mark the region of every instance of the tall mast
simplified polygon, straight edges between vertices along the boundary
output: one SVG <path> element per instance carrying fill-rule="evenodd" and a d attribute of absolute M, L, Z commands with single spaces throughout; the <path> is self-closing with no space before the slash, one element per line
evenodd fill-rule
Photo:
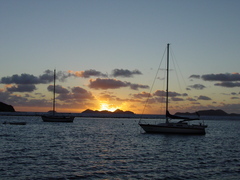
<path fill-rule="evenodd" d="M 54 69 L 54 82 L 53 95 L 53 114 L 55 114 L 55 88 L 56 74 L 56 69 Z"/>
<path fill-rule="evenodd" d="M 167 44 L 167 77 L 166 92 L 166 120 L 167 124 L 169 121 L 168 120 L 168 115 L 167 117 L 168 111 L 168 99 L 169 95 L 168 90 L 169 86 L 168 88 L 169 84 L 169 45 L 171 44 Z"/>

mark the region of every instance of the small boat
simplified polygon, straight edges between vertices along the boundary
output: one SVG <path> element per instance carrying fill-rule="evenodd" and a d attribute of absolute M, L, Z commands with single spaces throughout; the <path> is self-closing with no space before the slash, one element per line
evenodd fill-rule
<path fill-rule="evenodd" d="M 178 134 L 196 134 L 203 135 L 207 132 L 205 132 L 205 128 L 208 126 L 203 123 L 195 124 L 189 124 L 189 122 L 195 120 L 199 120 L 199 118 L 194 119 L 181 117 L 173 115 L 170 114 L 168 109 L 169 97 L 168 85 L 169 83 L 169 44 L 167 44 L 167 73 L 166 92 L 166 112 L 165 116 L 166 118 L 164 123 L 155 124 L 151 124 L 143 123 L 139 122 L 139 124 L 143 130 L 147 133 L 159 133 Z M 176 122 L 169 122 L 173 119 L 177 119 L 180 121 Z"/>
<path fill-rule="evenodd" d="M 51 115 L 41 116 L 43 121 L 46 122 L 73 122 L 73 121 L 75 117 L 71 116 L 58 116 L 54 114 L 55 115 Z"/>
<path fill-rule="evenodd" d="M 75 117 L 73 116 L 68 116 L 58 115 L 55 110 L 55 92 L 56 76 L 56 71 L 54 68 L 54 81 L 53 96 L 53 109 L 50 113 L 49 115 L 42 115 L 41 117 L 44 122 L 68 122 L 66 123 L 70 122 L 74 122 L 73 121 Z"/>
<path fill-rule="evenodd" d="M 3 122 L 3 124 L 17 125 L 26 125 L 26 122 L 5 122 L 7 121 Z"/>

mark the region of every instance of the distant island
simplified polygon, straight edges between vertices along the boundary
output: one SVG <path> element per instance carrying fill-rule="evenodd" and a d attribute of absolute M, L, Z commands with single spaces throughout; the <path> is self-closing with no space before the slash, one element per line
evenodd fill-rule
<path fill-rule="evenodd" d="M 201 110 L 194 113 L 184 112 L 186 113 L 178 112 L 174 114 L 178 116 L 183 116 L 194 115 L 199 114 L 201 116 L 240 116 L 240 114 L 237 114 L 233 113 L 229 114 L 224 111 L 219 109 L 218 110 L 214 110 L 210 109 L 212 110 Z"/>
<path fill-rule="evenodd" d="M 112 112 L 107 110 L 105 110 L 101 111 L 88 109 L 82 112 L 84 115 L 84 113 L 95 114 L 123 114 L 134 115 L 134 112 L 129 111 L 125 111 L 118 109 Z"/>

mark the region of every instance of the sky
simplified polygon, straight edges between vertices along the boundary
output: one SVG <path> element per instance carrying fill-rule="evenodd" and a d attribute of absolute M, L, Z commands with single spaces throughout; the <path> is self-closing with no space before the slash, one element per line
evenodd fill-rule
<path fill-rule="evenodd" d="M 240 0 L 234 0 L 138 0 L 38 0 L 0 0 L 0 62 L 0 102 L 12 105 L 16 111 L 35 112 L 46 112 L 52 109 L 53 72 L 55 68 L 57 72 L 56 92 L 57 112 L 64 112 L 79 113 L 87 109 L 113 111 L 117 109 L 132 111 L 138 114 L 163 114 L 165 110 L 166 68 L 158 65 L 165 65 L 166 46 L 170 42 L 170 59 L 175 60 L 170 62 L 170 78 L 169 89 L 170 93 L 169 106 L 170 113 L 181 112 L 194 112 L 199 110 L 216 109 L 221 109 L 229 113 L 240 113 L 240 107 L 240 20 Z"/>

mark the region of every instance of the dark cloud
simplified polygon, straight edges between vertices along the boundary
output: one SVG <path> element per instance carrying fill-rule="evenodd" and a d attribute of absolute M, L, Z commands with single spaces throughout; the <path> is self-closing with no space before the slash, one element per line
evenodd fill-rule
<path fill-rule="evenodd" d="M 134 84 L 127 82 L 127 83 L 130 87 L 132 90 L 138 90 L 138 88 L 147 89 L 150 87 L 147 85 Z"/>
<path fill-rule="evenodd" d="M 96 70 L 90 69 L 91 70 L 81 71 L 72 72 L 74 71 L 69 71 L 69 73 L 76 77 L 78 77 L 89 78 L 93 76 L 96 77 L 107 77 L 107 74 L 101 73 L 100 71 L 96 71 Z"/>
<path fill-rule="evenodd" d="M 94 98 L 95 97 L 91 94 L 92 93 L 80 87 L 73 87 L 71 90 L 71 92 L 65 93 L 60 94 L 57 98 L 58 99 L 62 101 L 69 101 L 76 100 L 80 101 L 89 100 L 93 100 Z"/>
<path fill-rule="evenodd" d="M 39 81 L 41 80 L 37 77 L 33 75 L 27 74 L 23 73 L 25 74 L 21 74 L 20 76 L 16 74 L 10 77 L 9 76 L 7 77 L 2 77 L 1 79 L 1 83 L 4 84 L 34 84 L 45 83 L 41 81 Z"/>
<path fill-rule="evenodd" d="M 240 99 L 239 97 L 231 97 L 231 99 Z"/>
<path fill-rule="evenodd" d="M 53 80 L 54 72 L 51 70 L 47 70 L 45 71 L 44 72 L 44 73 L 38 77 L 39 81 L 40 82 L 35 84 L 37 84 L 41 83 L 45 84 L 48 83 L 53 82 Z"/>
<path fill-rule="evenodd" d="M 162 90 L 158 90 L 152 95 L 157 96 L 166 96 L 166 92 Z M 186 96 L 186 94 L 184 94 L 182 95 L 176 92 L 170 92 L 172 91 L 168 92 L 168 96 L 171 97 L 182 96 Z"/>
<path fill-rule="evenodd" d="M 192 75 L 188 78 L 191 78 L 200 79 L 200 75 Z"/>
<path fill-rule="evenodd" d="M 184 101 L 184 99 L 175 97 L 171 98 L 172 101 Z"/>
<path fill-rule="evenodd" d="M 4 91 L 6 92 L 4 92 L 0 90 L 0 100 L 5 103 L 10 104 L 14 106 L 15 105 L 21 104 L 27 101 L 27 98 L 25 97 L 23 97 L 19 95 L 15 95 L 10 92 Z"/>
<path fill-rule="evenodd" d="M 0 97 L 1 101 L 14 106 L 21 106 L 36 107 L 40 107 L 49 106 L 52 104 L 50 103 L 44 99 L 28 99 L 28 95 L 23 96 L 17 95 L 14 94 L 6 91 L 7 92 L 1 92 L 0 90 Z"/>
<path fill-rule="evenodd" d="M 138 99 L 151 97 L 151 94 L 146 92 L 140 92 L 142 93 L 134 94 L 133 97 Z"/>
<path fill-rule="evenodd" d="M 127 85 L 127 84 L 121 81 L 113 79 L 102 79 L 98 78 L 94 80 L 91 79 L 90 82 L 89 87 L 95 89 L 115 89 L 123 87 L 126 87 Z"/>
<path fill-rule="evenodd" d="M 212 99 L 206 96 L 200 95 L 198 98 L 198 100 L 210 100 Z"/>
<path fill-rule="evenodd" d="M 233 82 L 236 81 L 240 81 L 240 74 L 238 73 L 221 73 L 217 74 L 206 74 L 201 76 L 201 78 L 205 81 L 222 81 L 219 83 L 214 84 L 215 86 L 228 87 L 226 88 L 240 87 L 240 82 Z M 203 89 L 206 87 L 204 86 L 199 84 L 195 84 L 195 85 L 189 87 L 196 89 Z M 199 75 L 191 75 L 190 78 L 199 78 Z"/>
<path fill-rule="evenodd" d="M 36 91 L 36 89 L 35 85 L 29 84 L 24 84 L 26 85 L 20 84 L 16 85 L 15 87 L 15 85 L 10 87 L 7 87 L 7 91 L 12 92 L 33 92 L 35 89 Z"/>
<path fill-rule="evenodd" d="M 155 96 L 166 96 L 166 92 L 162 90 L 158 90 L 154 93 L 152 94 Z"/>
<path fill-rule="evenodd" d="M 240 87 L 240 83 L 234 82 L 236 83 L 232 82 L 222 82 L 220 83 L 215 83 L 214 85 L 216 86 L 220 86 L 229 88 Z"/>
<path fill-rule="evenodd" d="M 92 80 L 91 78 L 90 83 L 88 86 L 91 88 L 96 89 L 116 89 L 124 87 L 129 87 L 134 90 L 137 90 L 139 88 L 149 88 L 149 86 L 145 85 L 133 84 L 129 82 L 124 82 L 119 80 L 113 79 L 102 79 L 98 78 L 94 80 Z"/>
<path fill-rule="evenodd" d="M 235 73 L 229 74 L 231 73 L 227 73 L 223 74 L 221 73 L 219 74 L 210 74 L 202 75 L 201 78 L 206 81 L 240 81 L 240 75 L 239 73 Z"/>
<path fill-rule="evenodd" d="M 54 78 L 54 71 L 50 70 L 45 70 L 47 71 L 43 71 L 45 72 L 37 78 L 39 78 L 39 82 L 43 84 L 49 83 L 53 82 Z M 62 82 L 63 82 L 68 78 L 72 76 L 73 75 L 67 72 L 61 71 L 56 71 L 56 80 L 58 80 Z"/>
<path fill-rule="evenodd" d="M 205 85 L 200 84 L 196 84 L 188 86 L 194 89 L 201 90 L 207 87 L 203 86 Z"/>
<path fill-rule="evenodd" d="M 53 82 L 53 71 L 49 70 L 46 70 L 43 74 L 38 76 L 38 77 L 33 75 L 24 73 L 20 75 L 15 74 L 15 75 L 10 76 L 6 77 L 2 77 L 0 81 L 0 83 L 5 84 L 40 84 L 45 84 Z M 56 77 L 57 80 L 63 81 L 67 78 L 71 76 L 71 74 L 60 71 L 58 71 Z"/>
<path fill-rule="evenodd" d="M 65 88 L 59 85 L 56 85 L 55 88 L 55 93 L 60 94 L 65 94 L 70 93 L 68 92 L 70 91 Z M 53 85 L 49 85 L 47 89 L 49 89 L 47 90 L 53 92 L 54 88 L 54 86 Z"/>
<path fill-rule="evenodd" d="M 7 104 L 7 101 L 11 93 L 12 92 L 9 92 L 5 91 L 5 92 L 0 89 L 0 101 L 2 102 L 6 102 Z"/>
<path fill-rule="evenodd" d="M 72 93 L 73 91 L 74 98 L 81 99 L 93 99 L 94 98 L 92 94 L 90 94 L 92 93 L 80 87 L 75 87 L 73 88 L 72 89 Z"/>
<path fill-rule="evenodd" d="M 133 75 L 141 75 L 142 74 L 139 70 L 135 70 L 131 71 L 126 69 L 114 69 L 112 72 L 112 76 L 115 77 L 133 77 Z"/>

